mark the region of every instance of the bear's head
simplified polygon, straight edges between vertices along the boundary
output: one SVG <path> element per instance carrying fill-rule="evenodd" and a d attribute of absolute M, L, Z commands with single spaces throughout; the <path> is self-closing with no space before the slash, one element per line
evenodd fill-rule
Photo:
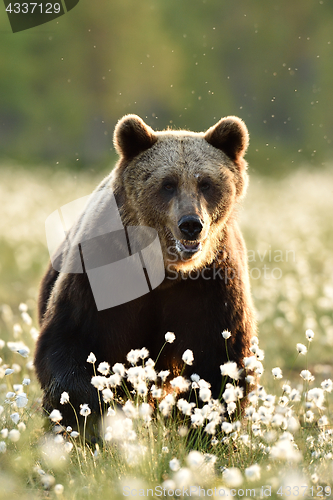
<path fill-rule="evenodd" d="M 214 261 L 217 249 L 223 246 L 223 229 L 233 212 L 237 201 L 244 195 L 247 184 L 246 162 L 243 158 L 248 145 L 248 130 L 240 118 L 230 116 L 222 119 L 204 133 L 196 133 L 185 131 L 167 131 L 156 132 L 135 115 L 127 115 L 118 122 L 114 135 L 114 143 L 120 159 L 114 172 L 114 187 L 124 224 L 149 226 L 158 230 L 166 267 L 187 272 L 202 268 Z"/>

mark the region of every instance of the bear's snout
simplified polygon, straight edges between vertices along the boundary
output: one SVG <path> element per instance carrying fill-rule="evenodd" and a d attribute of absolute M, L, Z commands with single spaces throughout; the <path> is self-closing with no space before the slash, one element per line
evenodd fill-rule
<path fill-rule="evenodd" d="M 184 239 L 192 241 L 192 240 L 196 240 L 198 236 L 201 232 L 203 228 L 203 223 L 198 216 L 194 215 L 186 215 L 181 218 L 178 222 L 178 227 L 184 237 Z"/>

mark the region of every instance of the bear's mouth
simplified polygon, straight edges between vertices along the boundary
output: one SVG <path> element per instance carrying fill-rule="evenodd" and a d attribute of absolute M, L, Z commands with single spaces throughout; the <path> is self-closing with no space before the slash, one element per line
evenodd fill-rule
<path fill-rule="evenodd" d="M 190 254 L 194 254 L 202 250 L 202 246 L 201 242 L 195 241 L 177 240 L 176 243 L 176 247 L 178 251 L 182 253 L 184 252 Z"/>

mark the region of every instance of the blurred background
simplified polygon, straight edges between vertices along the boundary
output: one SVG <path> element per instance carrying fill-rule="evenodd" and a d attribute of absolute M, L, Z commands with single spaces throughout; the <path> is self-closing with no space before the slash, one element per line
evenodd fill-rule
<path fill-rule="evenodd" d="M 67 14 L 42 26 L 12 34 L 4 7 L 0 13 L 0 162 L 18 161 L 22 164 L 45 164 L 88 169 L 109 164 L 113 158 L 112 135 L 115 122 L 126 113 L 136 113 L 158 130 L 169 126 L 200 131 L 205 130 L 221 117 L 230 114 L 242 117 L 250 129 L 251 143 L 248 158 L 253 171 L 268 174 L 284 174 L 300 164 L 314 164 L 317 168 L 330 161 L 333 135 L 333 114 L 331 110 L 333 79 L 333 4 L 328 0 L 240 0 L 233 2 L 218 0 L 100 0 L 96 3 L 86 0 L 80 0 L 79 4 Z"/>
<path fill-rule="evenodd" d="M 260 337 L 270 367 L 292 365 L 295 354 L 294 341 L 304 342 L 304 329 L 313 328 L 318 340 L 314 358 L 331 368 L 333 339 L 333 236 L 331 218 L 333 203 L 332 141 L 333 137 L 333 2 L 329 0 L 117 0 L 81 1 L 67 14 L 42 26 L 13 34 L 4 7 L 0 7 L 0 312 L 5 320 L 11 310 L 13 324 L 19 320 L 18 303 L 26 302 L 36 324 L 36 302 L 39 284 L 48 262 L 44 223 L 48 216 L 62 205 L 91 192 L 117 161 L 111 140 L 115 124 L 125 113 L 136 113 L 157 130 L 169 127 L 203 131 L 228 114 L 240 116 L 248 126 L 251 140 L 247 157 L 251 182 L 241 215 L 241 224 L 249 252 L 253 296 L 258 315 Z M 0 319 L 0 337 L 11 339 L 12 331 Z"/>

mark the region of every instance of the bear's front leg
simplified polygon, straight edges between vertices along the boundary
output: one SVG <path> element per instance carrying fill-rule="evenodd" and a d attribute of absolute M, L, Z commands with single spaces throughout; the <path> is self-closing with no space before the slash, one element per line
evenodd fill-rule
<path fill-rule="evenodd" d="M 87 420 L 97 422 L 100 417 L 100 409 L 97 389 L 92 386 L 91 379 L 94 374 L 93 365 L 87 362 L 87 358 L 90 352 L 90 348 L 76 330 L 79 326 L 75 328 L 69 316 L 63 314 L 62 316 L 57 315 L 52 321 L 46 317 L 37 343 L 34 363 L 37 376 L 44 392 L 43 401 L 43 407 L 47 416 L 54 409 L 58 409 L 62 415 L 61 425 L 76 428 L 84 422 L 84 417 L 80 415 L 80 405 L 88 404 L 93 414 Z M 67 392 L 69 396 L 69 403 L 61 404 L 60 400 L 63 392 Z"/>

